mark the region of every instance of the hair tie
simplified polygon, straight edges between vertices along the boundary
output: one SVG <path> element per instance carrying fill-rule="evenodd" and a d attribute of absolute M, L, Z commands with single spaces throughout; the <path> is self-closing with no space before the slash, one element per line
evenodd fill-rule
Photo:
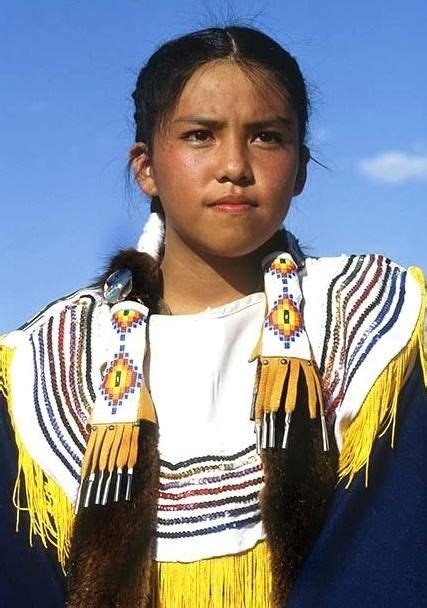
<path fill-rule="evenodd" d="M 161 251 L 163 247 L 164 241 L 165 229 L 163 220 L 159 214 L 155 211 L 150 213 L 150 215 L 144 226 L 143 231 L 138 241 L 137 250 L 142 253 L 146 253 L 156 260 L 159 260 Z"/>

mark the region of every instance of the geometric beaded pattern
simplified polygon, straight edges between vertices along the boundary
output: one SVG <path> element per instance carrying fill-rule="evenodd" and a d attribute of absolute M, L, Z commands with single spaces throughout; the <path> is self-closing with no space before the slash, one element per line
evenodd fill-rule
<path fill-rule="evenodd" d="M 140 392 L 143 382 L 143 362 L 145 350 L 147 310 L 144 306 L 135 302 L 122 301 L 109 308 L 109 327 L 104 331 L 103 339 L 108 348 L 103 351 L 106 359 L 102 364 L 102 376 L 91 417 L 91 424 L 107 424 L 115 422 L 132 422 L 137 421 Z"/>
<path fill-rule="evenodd" d="M 119 346 L 113 358 L 106 367 L 100 388 L 100 393 L 109 408 L 112 415 L 116 414 L 120 406 L 133 395 L 138 396 L 134 394 L 142 385 L 143 375 L 129 351 L 135 352 L 136 347 L 138 354 L 145 352 L 142 347 L 141 336 L 135 335 L 135 330 L 139 330 L 146 324 L 146 316 L 142 311 L 131 308 L 118 308 L 111 313 L 111 322 L 113 330 L 119 335 Z"/>
<path fill-rule="evenodd" d="M 286 349 L 290 349 L 290 344 L 295 341 L 295 338 L 302 335 L 301 331 L 303 324 L 301 315 L 295 303 L 290 296 L 284 296 L 274 302 L 275 306 L 268 316 L 265 322 L 266 327 L 271 330 L 283 342 Z"/>
<path fill-rule="evenodd" d="M 108 406 L 112 407 L 111 414 L 117 413 L 117 407 L 122 405 L 124 400 L 127 400 L 129 396 L 134 394 L 136 389 L 141 388 L 143 376 L 138 367 L 125 351 L 114 355 L 114 359 L 105 372 L 100 390 Z"/>
<path fill-rule="evenodd" d="M 278 257 L 272 263 L 269 268 L 269 272 L 282 279 L 286 277 L 296 276 L 297 269 L 296 265 L 291 259 Z"/>
<path fill-rule="evenodd" d="M 143 314 L 139 311 L 135 310 L 117 310 L 112 316 L 112 324 L 117 333 L 122 333 L 131 332 L 131 330 L 141 325 L 145 322 L 145 318 Z"/>
<path fill-rule="evenodd" d="M 298 338 L 303 335 L 303 320 L 299 308 L 299 302 L 292 292 L 292 284 L 295 288 L 298 281 L 296 265 L 292 260 L 280 257 L 275 259 L 268 269 L 268 274 L 276 279 L 278 291 L 278 297 L 273 300 L 273 306 L 265 320 L 264 324 L 265 328 L 273 332 L 283 344 L 285 349 L 289 349 L 296 338 Z"/>

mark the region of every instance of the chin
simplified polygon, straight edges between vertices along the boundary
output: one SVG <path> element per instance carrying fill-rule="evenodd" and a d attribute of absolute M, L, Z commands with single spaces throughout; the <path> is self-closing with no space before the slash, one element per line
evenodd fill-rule
<path fill-rule="evenodd" d="M 268 251 L 268 245 L 273 238 L 270 236 L 264 239 L 246 239 L 243 241 L 239 241 L 235 239 L 231 242 L 227 242 L 211 244 L 205 244 L 202 248 L 204 254 L 212 256 L 228 258 L 237 258 L 242 257 L 261 252 L 266 248 L 267 253 Z"/>

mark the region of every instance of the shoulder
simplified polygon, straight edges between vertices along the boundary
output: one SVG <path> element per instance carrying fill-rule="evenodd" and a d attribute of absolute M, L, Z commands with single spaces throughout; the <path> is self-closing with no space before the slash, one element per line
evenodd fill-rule
<path fill-rule="evenodd" d="M 58 481 L 71 501 L 75 495 L 80 468 L 87 438 L 86 424 L 95 399 L 95 389 L 99 381 L 100 367 L 105 357 L 105 346 L 101 338 L 105 327 L 109 322 L 109 309 L 103 302 L 101 290 L 95 288 L 86 288 L 52 302 L 17 330 L 2 337 L 0 343 L 0 388 L 6 398 L 17 444 L 42 470 Z"/>
<path fill-rule="evenodd" d="M 51 354 L 56 355 L 62 351 L 67 352 L 67 360 L 73 353 L 78 346 L 86 350 L 88 346 L 88 340 L 92 342 L 102 330 L 103 322 L 109 318 L 109 308 L 104 302 L 101 289 L 96 287 L 90 287 L 81 289 L 51 302 L 25 323 L 16 330 L 0 336 L 0 347 L 3 353 L 9 351 L 9 357 L 13 358 L 13 365 L 31 345 L 38 350 L 44 346 L 48 347 Z"/>
<path fill-rule="evenodd" d="M 51 359 L 55 357 L 65 357 L 66 362 L 81 350 L 87 351 L 89 347 L 96 350 L 97 338 L 102 334 L 103 326 L 109 317 L 109 307 L 104 303 L 101 288 L 84 288 L 51 302 L 25 323 L 16 330 L 0 337 L 0 347 L 4 355 L 8 352 L 8 357 L 13 359 L 12 369 L 25 363 L 25 369 L 29 370 L 37 358 L 35 352 L 30 357 L 30 351 L 44 352 Z"/>
<path fill-rule="evenodd" d="M 102 293 L 100 288 L 96 287 L 83 288 L 59 298 L 49 303 L 23 324 L 16 330 L 2 336 L 2 344 L 6 343 L 14 346 L 21 336 L 29 334 L 37 328 L 44 325 L 50 318 L 63 314 L 65 311 L 74 309 L 76 311 L 86 309 L 94 309 L 102 304 Z"/>
<path fill-rule="evenodd" d="M 105 341 L 101 338 L 110 324 L 109 307 L 104 303 L 101 290 L 97 288 L 85 288 L 51 303 L 17 330 L 0 338 L 0 390 L 6 403 L 18 454 L 17 483 L 25 484 L 25 493 L 14 495 L 16 510 L 29 512 L 30 537 L 35 534 L 50 540 L 57 548 L 59 561 L 63 564 L 68 550 L 73 520 L 73 504 L 78 488 L 81 465 L 88 437 L 87 423 L 94 404 L 101 373 L 100 368 L 105 359 Z"/>
<path fill-rule="evenodd" d="M 308 258 L 301 276 L 302 287 L 305 299 L 304 319 L 318 366 L 322 375 L 328 407 L 340 417 L 351 418 L 356 414 L 366 393 L 389 363 L 410 345 L 412 339 L 422 340 L 425 290 L 423 273 L 416 267 L 406 269 L 384 256 L 377 254 L 362 254 L 323 258 Z"/>
<path fill-rule="evenodd" d="M 314 343 L 322 352 L 315 352 L 320 360 L 320 367 L 324 369 L 331 339 L 336 342 L 340 336 L 349 348 L 362 335 L 385 336 L 399 326 L 399 334 L 403 340 L 408 339 L 418 321 L 424 306 L 425 282 L 422 271 L 416 267 L 405 268 L 380 254 L 362 254 L 360 255 L 343 255 L 335 257 L 307 258 L 300 275 L 305 304 L 305 321 L 308 331 L 312 331 Z M 315 331 L 319 326 L 323 327 L 323 332 Z"/>
<path fill-rule="evenodd" d="M 374 253 L 370 254 L 357 254 L 315 258 L 309 257 L 305 259 L 305 266 L 301 274 L 301 278 L 304 291 L 311 295 L 313 290 L 318 289 L 322 292 L 326 290 L 330 298 L 344 290 L 354 293 L 360 297 L 361 293 L 373 290 L 378 287 L 378 282 L 385 282 L 399 289 L 399 293 L 404 296 L 407 289 L 409 297 L 413 297 L 422 290 L 424 283 L 422 271 L 416 267 L 411 267 L 407 269 L 383 255 Z"/>
<path fill-rule="evenodd" d="M 335 433 L 339 447 L 342 451 L 342 472 L 353 473 L 367 462 L 372 444 L 376 436 L 395 419 L 398 397 L 418 358 L 424 363 L 425 280 L 422 271 L 416 267 L 405 268 L 378 253 L 313 259 L 308 257 L 301 279 L 305 302 L 304 318 L 316 361 L 321 374 L 327 409 L 330 417 L 335 420 Z M 364 437 L 364 455 L 359 462 L 354 452 Z M 349 447 L 350 439 L 354 445 Z"/>
<path fill-rule="evenodd" d="M 362 254 L 360 255 L 343 255 L 335 257 L 307 258 L 304 268 L 301 273 L 301 281 L 305 302 L 305 320 L 308 331 L 312 332 L 317 351 L 317 356 L 320 360 L 320 367 L 324 370 L 328 353 L 328 347 L 341 337 L 349 349 L 364 335 L 376 336 L 376 340 L 398 329 L 402 340 L 408 339 L 416 324 L 423 309 L 425 287 L 423 273 L 418 267 L 406 269 L 383 255 L 377 254 Z M 321 332 L 315 330 L 320 324 L 325 331 Z M 396 343 L 397 349 L 401 344 Z"/>

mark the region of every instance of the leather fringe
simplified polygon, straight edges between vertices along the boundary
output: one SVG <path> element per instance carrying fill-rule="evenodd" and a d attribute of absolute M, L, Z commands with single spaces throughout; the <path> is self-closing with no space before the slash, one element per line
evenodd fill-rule
<path fill-rule="evenodd" d="M 133 607 L 144 608 L 150 606 L 152 582 L 152 558 L 157 516 L 157 499 L 159 472 L 159 458 L 157 448 L 158 429 L 154 423 L 142 421 L 140 425 L 139 440 L 139 458 L 134 470 L 134 494 L 131 502 L 110 503 L 105 506 L 93 505 L 81 509 L 76 517 L 71 550 L 71 555 L 67 569 L 68 592 L 66 605 L 70 608 L 128 608 Z"/>
<path fill-rule="evenodd" d="M 260 356 L 258 363 L 258 375 L 257 388 L 254 398 L 252 417 L 255 421 L 255 426 L 258 450 L 277 447 L 287 448 L 288 444 L 290 424 L 298 401 L 300 401 L 299 388 L 303 379 L 306 389 L 308 410 L 310 419 L 314 419 L 319 415 L 321 423 L 324 451 L 329 450 L 329 444 L 324 413 L 322 392 L 318 375 L 314 362 L 301 359 L 293 358 Z M 278 438 L 279 433 L 282 439 L 279 445 Z M 278 416 L 279 412 L 283 416 Z"/>
<path fill-rule="evenodd" d="M 134 469 L 138 459 L 138 441 L 140 429 L 140 421 L 145 420 L 157 425 L 157 419 L 153 403 L 144 381 L 139 400 L 138 421 L 130 423 L 104 424 L 90 424 L 90 433 L 81 469 L 81 479 L 75 509 L 76 513 L 82 505 L 87 508 L 92 500 L 97 504 L 106 505 L 109 500 L 116 502 L 120 499 L 122 478 L 126 473 L 126 484 L 125 499 L 130 501 Z M 112 481 L 115 487 L 112 489 Z"/>

